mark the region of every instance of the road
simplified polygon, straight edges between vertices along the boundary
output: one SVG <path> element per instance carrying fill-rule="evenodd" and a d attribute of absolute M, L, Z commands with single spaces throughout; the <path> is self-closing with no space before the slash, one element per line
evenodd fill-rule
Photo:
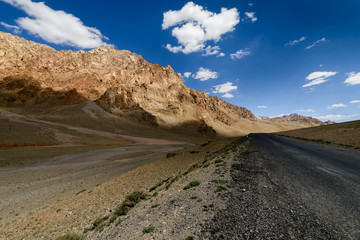
<path fill-rule="evenodd" d="M 206 227 L 210 230 L 219 229 L 218 233 L 212 235 L 212 239 L 360 239 L 360 152 L 355 150 L 266 134 L 253 134 L 248 151 L 239 155 L 237 160 L 233 167 L 233 176 L 234 182 L 229 195 L 229 202 L 227 210 L 217 214 L 212 225 Z"/>

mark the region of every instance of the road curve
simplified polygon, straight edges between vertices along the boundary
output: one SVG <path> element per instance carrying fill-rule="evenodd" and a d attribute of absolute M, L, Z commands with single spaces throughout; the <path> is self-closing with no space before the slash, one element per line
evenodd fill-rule
<path fill-rule="evenodd" d="M 234 180 L 233 189 L 229 194 L 229 203 L 226 210 L 216 215 L 212 225 L 207 227 L 208 230 L 215 229 L 221 230 L 210 239 L 360 239 L 360 155 L 359 151 L 267 134 L 254 134 L 250 140 L 251 144 L 247 152 L 240 154 L 232 167 Z"/>

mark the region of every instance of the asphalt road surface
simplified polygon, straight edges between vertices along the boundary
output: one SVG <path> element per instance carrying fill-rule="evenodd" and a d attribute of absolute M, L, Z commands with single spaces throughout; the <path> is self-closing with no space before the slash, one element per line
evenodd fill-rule
<path fill-rule="evenodd" d="M 233 184 L 232 189 L 228 194 L 229 202 L 227 209 L 217 214 L 211 223 L 204 226 L 205 231 L 213 233 L 209 239 L 360 239 L 360 151 L 294 139 L 266 134 L 256 134 L 251 137 L 249 150 L 239 155 L 236 162 L 232 167 Z"/>

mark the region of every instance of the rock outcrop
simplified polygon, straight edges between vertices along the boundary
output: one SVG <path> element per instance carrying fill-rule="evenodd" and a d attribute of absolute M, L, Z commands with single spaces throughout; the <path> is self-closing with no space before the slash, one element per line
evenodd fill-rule
<path fill-rule="evenodd" d="M 38 104 L 48 102 L 63 104 L 72 104 L 87 101 L 93 101 L 106 110 L 128 119 L 144 122 L 152 126 L 173 129 L 187 125 L 191 126 L 201 133 L 211 134 L 215 133 L 228 135 L 235 131 L 234 124 L 241 120 L 256 121 L 255 116 L 247 109 L 230 104 L 217 97 L 211 97 L 203 92 L 198 92 L 185 86 L 179 74 L 175 73 L 170 66 L 164 67 L 157 64 L 150 64 L 139 55 L 123 50 L 117 50 L 108 46 L 104 46 L 88 51 L 58 51 L 46 45 L 35 43 L 7 33 L 0 32 L 0 102 L 11 104 Z"/>

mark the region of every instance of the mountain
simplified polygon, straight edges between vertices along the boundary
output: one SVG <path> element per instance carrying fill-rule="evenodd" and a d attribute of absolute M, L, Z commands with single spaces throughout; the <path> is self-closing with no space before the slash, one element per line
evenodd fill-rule
<path fill-rule="evenodd" d="M 310 124 L 315 126 L 318 125 L 324 125 L 325 123 L 317 119 L 310 117 L 297 114 L 288 114 L 290 115 L 285 115 L 281 117 L 278 117 L 272 118 L 273 120 L 288 121 L 299 121 L 306 122 Z"/>
<path fill-rule="evenodd" d="M 7 33 L 0 32 L 0 101 L 4 103 L 30 105 L 47 103 L 60 104 L 75 104 L 87 101 L 94 101 L 104 109 L 119 116 L 156 127 L 171 129 L 181 126 L 191 126 L 201 133 L 208 134 L 215 133 L 228 134 L 234 131 L 228 127 L 239 118 L 251 121 L 255 119 L 254 115 L 247 109 L 230 104 L 217 97 L 211 97 L 203 92 L 198 92 L 185 86 L 179 74 L 175 73 L 170 66 L 164 67 L 157 64 L 150 64 L 139 55 L 123 50 L 117 50 L 108 46 L 104 46 L 88 51 L 58 51 L 46 45 L 35 43 Z"/>
<path fill-rule="evenodd" d="M 276 122 L 269 122 L 257 119 L 248 109 L 230 104 L 217 97 L 212 97 L 203 92 L 196 91 L 185 86 L 180 75 L 169 66 L 165 67 L 157 64 L 151 64 L 138 55 L 125 50 L 117 50 L 112 47 L 104 46 L 88 51 L 58 51 L 46 45 L 32 42 L 8 33 L 0 32 L 0 106 L 39 109 L 48 109 L 53 107 L 80 104 L 87 102 L 95 103 L 104 110 L 119 118 L 155 128 L 163 129 L 190 134 L 210 136 L 217 134 L 223 136 L 234 136 L 256 131 L 261 132 L 267 132 L 285 130 L 297 128 L 296 125 L 287 126 L 280 121 Z M 311 126 L 322 123 L 311 122 Z"/>

